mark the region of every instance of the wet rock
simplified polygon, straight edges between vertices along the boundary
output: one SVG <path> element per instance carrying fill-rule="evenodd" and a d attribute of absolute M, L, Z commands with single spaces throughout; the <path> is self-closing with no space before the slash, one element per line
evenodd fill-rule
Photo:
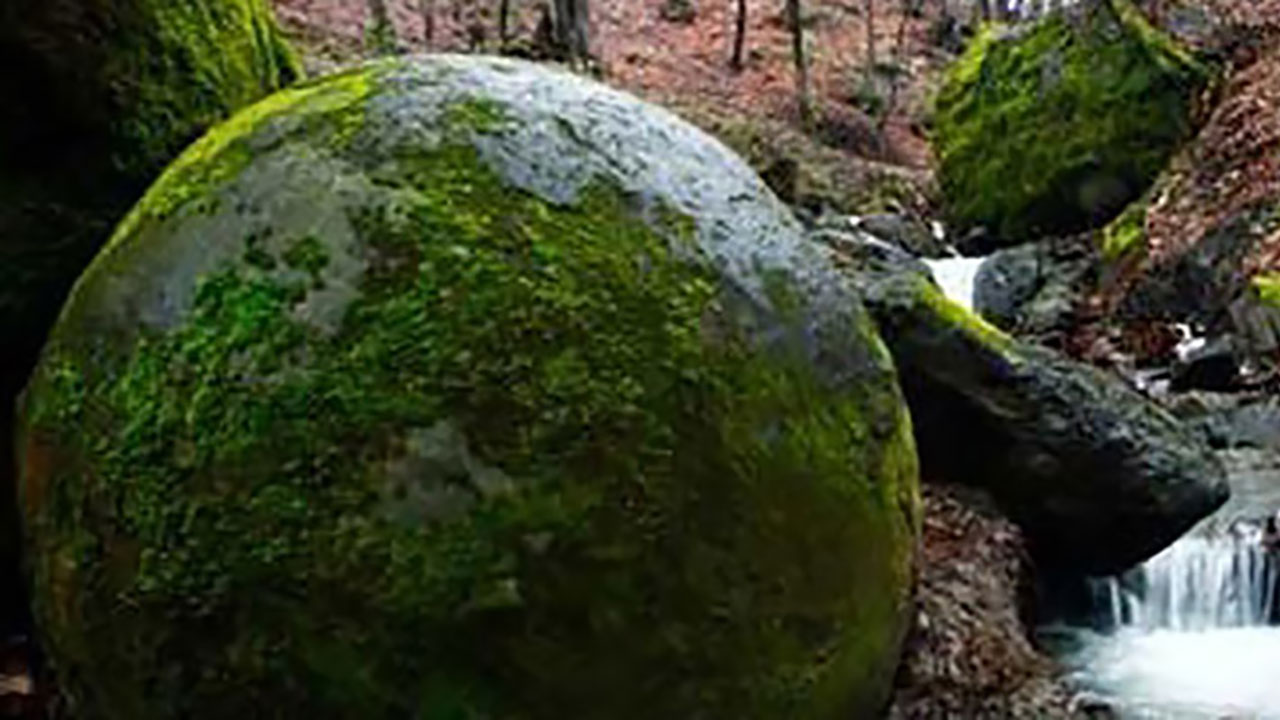
<path fill-rule="evenodd" d="M 906 623 L 919 508 L 916 456 L 892 362 L 851 286 L 741 158 L 675 115 L 574 75 L 522 62 L 433 54 L 374 63 L 269 97 L 214 130 L 175 162 L 131 214 L 76 287 L 25 395 L 23 500 L 37 609 L 70 699 L 108 718 L 310 717 L 869 718 L 886 704 Z"/>
<path fill-rule="evenodd" d="M 1087 237 L 1045 241 L 1000 250 L 992 254 L 980 267 L 974 284 L 974 311 L 1002 330 L 1024 339 L 1034 339 L 1043 344 L 1058 345 L 1062 336 L 1069 332 L 1079 304 L 1096 271 L 1097 255 Z"/>
<path fill-rule="evenodd" d="M 1192 390 L 1224 391 L 1234 386 L 1240 378 L 1240 361 L 1232 336 L 1220 336 L 1197 344 L 1184 352 L 1171 369 L 1170 388 L 1171 392 L 1182 392 Z"/>
<path fill-rule="evenodd" d="M 951 256 L 951 252 L 944 241 L 936 236 L 931 228 L 921 220 L 897 214 L 874 214 L 858 218 L 856 226 L 860 230 L 895 245 L 920 258 L 938 258 Z"/>
<path fill-rule="evenodd" d="M 1227 393 L 1194 391 L 1169 397 L 1168 404 L 1173 413 L 1201 431 L 1214 448 L 1253 448 L 1280 452 L 1280 399 L 1267 394 L 1251 393 Z"/>
<path fill-rule="evenodd" d="M 984 487 L 1027 534 L 1039 562 L 1066 571 L 1101 575 L 1124 569 L 1162 549 L 1228 499 L 1224 473 L 1204 439 L 1117 377 L 1049 350 L 1018 341 L 944 298 L 927 277 L 890 266 L 860 266 L 852 259 L 847 265 L 895 358 L 903 376 L 925 474 Z"/>

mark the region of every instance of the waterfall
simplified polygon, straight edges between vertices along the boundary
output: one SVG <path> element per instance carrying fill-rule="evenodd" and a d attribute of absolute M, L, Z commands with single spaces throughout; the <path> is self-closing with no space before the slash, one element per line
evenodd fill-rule
<path fill-rule="evenodd" d="M 955 257 L 942 259 L 928 259 L 924 260 L 944 294 L 950 299 L 968 309 L 972 310 L 975 279 L 980 266 L 986 258 Z"/>
<path fill-rule="evenodd" d="M 1092 582 L 1096 608 L 1104 625 L 1114 628 L 1185 631 L 1264 626 L 1270 622 L 1276 601 L 1278 566 L 1262 546 L 1260 529 L 1250 524 L 1238 523 L 1223 532 L 1187 535 L 1140 566 L 1122 576 L 1099 579 Z"/>

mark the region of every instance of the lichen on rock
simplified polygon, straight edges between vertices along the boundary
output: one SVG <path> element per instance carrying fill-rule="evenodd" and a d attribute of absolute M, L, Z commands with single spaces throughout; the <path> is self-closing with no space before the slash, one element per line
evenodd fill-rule
<path fill-rule="evenodd" d="M 984 226 L 994 245 L 1007 245 L 1097 227 L 1111 219 L 1150 185 L 1177 147 L 1194 129 L 1192 110 L 1195 97 L 1210 77 L 1210 70 L 1173 41 L 1152 28 L 1128 0 L 1087 3 L 1056 13 L 1022 31 L 988 25 L 950 70 L 936 99 L 934 141 L 939 161 L 939 179 L 952 220 L 961 227 Z"/>
<path fill-rule="evenodd" d="M 215 130 L 176 162 L 138 205 L 75 289 L 24 399 L 22 485 L 37 611 L 70 696 L 87 718 L 229 718 L 273 707 L 285 717 L 860 717 L 886 703 L 904 629 L 919 515 L 914 444 L 892 364 L 854 293 L 752 172 L 731 152 L 670 114 L 572 75 L 505 60 L 432 56 L 383 61 L 269 97 Z"/>

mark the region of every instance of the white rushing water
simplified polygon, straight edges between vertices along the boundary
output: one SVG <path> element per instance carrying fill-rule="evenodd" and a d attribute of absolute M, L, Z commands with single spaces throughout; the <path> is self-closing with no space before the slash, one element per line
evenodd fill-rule
<path fill-rule="evenodd" d="M 1124 577 L 1094 581 L 1094 590 L 1109 627 L 1149 630 L 1200 631 L 1221 628 L 1262 626 L 1268 624 L 1275 598 L 1277 580 L 1275 563 L 1269 560 L 1261 542 L 1261 531 L 1253 526 L 1241 522 L 1222 534 L 1184 537 Z"/>
<path fill-rule="evenodd" d="M 1262 547 L 1259 527 L 1237 522 L 1223 531 L 1191 533 L 1125 576 L 1093 581 L 1094 607 L 1103 631 L 1072 629 L 1074 648 L 1063 657 L 1078 683 L 1114 703 L 1124 718 L 1280 718 L 1280 627 L 1269 625 L 1276 603 L 1278 564 Z"/>
<path fill-rule="evenodd" d="M 986 258 L 955 257 L 942 259 L 924 259 L 936 281 L 948 298 L 972 311 L 975 279 L 980 266 Z"/>

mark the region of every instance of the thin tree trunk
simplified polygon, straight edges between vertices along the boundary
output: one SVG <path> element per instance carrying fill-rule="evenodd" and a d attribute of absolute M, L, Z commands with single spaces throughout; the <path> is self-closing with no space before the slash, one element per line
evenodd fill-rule
<path fill-rule="evenodd" d="M 571 65 L 586 64 L 590 57 L 589 17 L 588 0 L 553 0 L 553 25 L 555 44 Z"/>
<path fill-rule="evenodd" d="M 807 54 L 806 53 L 802 15 L 801 0 L 787 0 L 788 23 L 791 27 L 792 35 L 792 46 L 796 75 L 798 108 L 802 124 L 807 131 L 812 129 L 814 119 L 810 89 Z"/>
<path fill-rule="evenodd" d="M 431 49 L 434 43 L 435 27 L 435 0 L 420 0 L 420 11 L 423 22 L 423 41 L 426 49 Z"/>
<path fill-rule="evenodd" d="M 871 78 L 875 71 L 875 66 L 877 61 L 876 52 L 875 27 L 875 4 L 874 0 L 865 0 L 865 12 L 864 12 L 866 24 L 866 70 L 868 78 Z"/>
<path fill-rule="evenodd" d="M 731 62 L 732 70 L 741 71 L 744 66 L 745 38 L 747 23 L 747 0 L 737 0 L 737 12 L 733 51 Z"/>
<path fill-rule="evenodd" d="M 499 41 L 502 49 L 506 51 L 510 38 L 509 28 L 510 12 L 510 0 L 501 0 L 499 8 Z"/>
<path fill-rule="evenodd" d="M 902 0 L 902 12 L 895 39 L 895 44 L 892 54 L 894 61 L 894 73 L 890 78 L 890 94 L 884 110 L 878 122 L 882 130 L 886 126 L 891 116 L 896 110 L 901 83 L 900 74 L 906 71 L 904 60 L 908 21 L 911 15 L 913 0 Z"/>
<path fill-rule="evenodd" d="M 366 44 L 370 46 L 377 55 L 388 54 L 395 52 L 396 40 L 395 29 L 391 22 L 387 6 L 386 0 L 367 0 L 370 22 L 366 32 Z"/>

